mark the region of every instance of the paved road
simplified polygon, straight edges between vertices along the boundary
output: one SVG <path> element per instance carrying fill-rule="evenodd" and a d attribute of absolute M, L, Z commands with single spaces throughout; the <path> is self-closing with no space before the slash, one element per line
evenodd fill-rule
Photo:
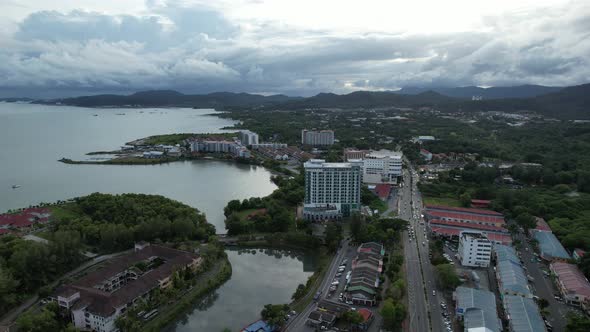
<path fill-rule="evenodd" d="M 332 261 L 330 266 L 322 281 L 318 290 L 322 291 L 321 299 L 326 299 L 332 281 L 342 260 L 350 255 L 354 248 L 349 246 L 348 240 L 344 240 L 341 248 L 338 252 L 336 256 Z M 317 306 L 315 301 L 312 301 L 304 310 L 286 324 L 285 331 L 312 331 L 314 330 L 305 325 L 307 318 L 312 311 L 316 309 Z M 351 259 L 349 259 L 349 266 L 351 263 Z"/>
<path fill-rule="evenodd" d="M 407 280 L 409 322 L 408 331 L 431 331 L 430 324 L 428 317 L 428 304 L 425 296 L 425 292 L 423 276 L 421 270 L 420 258 L 418 254 L 418 247 L 415 240 L 410 239 L 408 232 L 404 232 L 403 239 L 405 243 L 404 250 Z M 410 221 L 410 227 L 414 228 L 416 235 L 420 234 L 420 226 L 418 220 L 414 219 L 413 198 L 412 187 L 410 178 L 411 174 L 406 170 L 404 173 L 404 187 L 400 188 L 399 197 L 400 206 L 399 211 L 399 217 L 406 220 Z"/>
<path fill-rule="evenodd" d="M 549 277 L 544 276 L 541 269 L 549 271 L 548 265 L 544 263 L 538 263 L 537 261 L 531 262 L 531 259 L 535 257 L 533 254 L 533 247 L 530 246 L 523 234 L 519 234 L 515 237 L 520 240 L 522 244 L 521 255 L 527 273 L 534 278 L 534 282 L 531 284 L 536 295 L 547 300 L 550 303 L 548 309 L 550 314 L 547 319 L 553 327 L 553 331 L 565 331 L 565 326 L 567 322 L 566 313 L 572 309 L 565 304 L 554 299 L 554 294 L 559 294 L 552 281 Z"/>

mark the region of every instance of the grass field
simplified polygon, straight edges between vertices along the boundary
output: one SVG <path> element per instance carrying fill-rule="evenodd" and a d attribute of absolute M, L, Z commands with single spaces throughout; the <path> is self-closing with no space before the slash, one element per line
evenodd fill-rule
<path fill-rule="evenodd" d="M 457 199 L 445 197 L 424 197 L 424 202 L 425 204 L 434 205 L 439 205 L 457 207 L 461 207 L 461 203 Z"/>

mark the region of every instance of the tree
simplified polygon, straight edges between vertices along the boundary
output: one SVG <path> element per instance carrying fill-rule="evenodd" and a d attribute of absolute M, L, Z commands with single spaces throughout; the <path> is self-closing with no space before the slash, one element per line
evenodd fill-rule
<path fill-rule="evenodd" d="M 17 302 L 17 289 L 19 282 L 13 278 L 9 271 L 4 268 L 0 267 L 0 312 L 4 312 L 9 309 L 13 307 Z"/>
<path fill-rule="evenodd" d="M 60 331 L 60 325 L 57 319 L 59 310 L 58 304 L 54 302 L 50 302 L 42 309 L 40 313 L 27 312 L 21 315 L 17 320 L 17 326 L 19 331 L 30 332 Z"/>
<path fill-rule="evenodd" d="M 566 332 L 585 332 L 590 331 L 590 319 L 584 316 L 577 314 L 573 313 L 569 313 L 567 319 L 568 317 L 568 321 L 566 327 Z"/>
<path fill-rule="evenodd" d="M 363 322 L 364 320 L 363 316 L 357 311 L 350 310 L 346 312 L 342 315 L 342 319 L 350 324 L 359 324 Z"/>
<path fill-rule="evenodd" d="M 266 304 L 261 312 L 261 318 L 276 329 L 280 329 L 284 324 L 286 320 L 285 318 L 289 310 L 289 306 L 285 304 L 280 305 Z"/>
<path fill-rule="evenodd" d="M 299 284 L 296 290 L 292 296 L 293 301 L 294 300 L 297 300 L 301 298 L 304 294 L 305 296 L 305 285 L 301 284 Z"/>
<path fill-rule="evenodd" d="M 326 227 L 325 236 L 325 243 L 329 250 L 334 251 L 339 247 L 340 242 L 342 239 L 342 227 L 333 223 L 329 223 Z"/>
<path fill-rule="evenodd" d="M 448 289 L 454 289 L 461 284 L 459 279 L 453 266 L 449 264 L 441 264 L 436 266 L 436 269 L 438 273 L 439 279 L 443 288 Z"/>
<path fill-rule="evenodd" d="M 383 326 L 388 330 L 399 330 L 402 323 L 406 316 L 406 309 L 403 304 L 392 299 L 388 298 L 383 302 L 383 306 L 380 312 L 383 318 Z"/>

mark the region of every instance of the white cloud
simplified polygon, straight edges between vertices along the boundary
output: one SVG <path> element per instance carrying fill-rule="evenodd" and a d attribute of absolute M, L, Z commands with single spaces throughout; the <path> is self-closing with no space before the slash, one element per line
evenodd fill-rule
<path fill-rule="evenodd" d="M 215 2 L 154 0 L 121 4 L 117 1 L 63 3 L 59 0 L 51 7 L 45 2 L 29 0 L 25 2 L 1 4 L 0 8 L 14 12 L 14 27 L 0 31 L 0 86 L 11 93 L 18 90 L 35 93 L 46 87 L 89 92 L 130 90 L 157 88 L 174 88 L 189 92 L 234 91 L 299 94 L 309 95 L 322 91 L 348 92 L 354 89 L 386 90 L 411 85 L 507 85 L 525 83 L 553 85 L 570 85 L 590 81 L 590 40 L 587 35 L 590 24 L 590 5 L 582 1 L 523 1 L 480 2 L 476 1 L 426 2 L 421 0 L 410 3 L 366 1 L 362 2 L 334 1 L 221 1 Z"/>

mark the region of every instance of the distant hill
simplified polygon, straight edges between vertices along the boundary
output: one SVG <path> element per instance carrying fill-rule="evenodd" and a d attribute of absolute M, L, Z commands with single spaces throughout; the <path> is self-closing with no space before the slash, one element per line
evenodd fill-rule
<path fill-rule="evenodd" d="M 51 100 L 44 103 L 91 107 L 157 107 L 174 106 L 224 109 L 235 109 L 256 107 L 269 109 L 276 108 L 288 110 L 297 110 L 313 108 L 341 108 L 378 107 L 432 107 L 442 111 L 453 112 L 502 111 L 504 112 L 531 111 L 547 116 L 562 119 L 590 119 L 590 84 L 563 88 L 552 88 L 537 86 L 522 86 L 512 88 L 521 91 L 518 97 L 508 98 L 509 93 L 504 91 L 511 88 L 490 88 L 498 97 L 504 93 L 502 98 L 490 98 L 474 101 L 468 98 L 451 97 L 432 90 L 422 91 L 415 94 L 402 94 L 395 92 L 358 91 L 347 94 L 322 93 L 306 98 L 281 95 L 266 96 L 243 93 L 220 92 L 202 95 L 189 95 L 170 90 L 158 90 L 138 92 L 130 95 L 116 95 L 110 94 Z M 557 89 L 557 91 L 525 98 L 520 96 L 526 93 L 537 93 L 548 90 Z M 482 89 L 475 87 L 455 88 L 464 91 L 471 89 Z"/>
<path fill-rule="evenodd" d="M 129 95 L 120 95 L 108 94 L 70 98 L 58 99 L 42 102 L 45 103 L 58 104 L 87 107 L 100 107 L 117 106 L 121 107 L 134 106 L 152 107 L 173 106 L 183 106 L 188 107 L 211 108 L 229 106 L 246 106 L 251 107 L 286 102 L 299 99 L 301 97 L 290 97 L 283 95 L 262 96 L 261 95 L 242 93 L 218 92 L 204 95 L 189 95 L 171 90 L 152 90 L 139 92 Z"/>
<path fill-rule="evenodd" d="M 406 87 L 395 92 L 399 94 L 410 94 L 412 95 L 422 93 L 426 91 L 431 90 L 446 96 L 458 98 L 463 98 L 470 99 L 474 96 L 480 96 L 484 99 L 496 99 L 519 98 L 529 98 L 560 91 L 564 87 L 552 87 L 536 85 L 520 85 L 522 86 L 502 87 L 497 87 L 483 88 L 475 86 L 444 88 L 432 88 Z"/>

